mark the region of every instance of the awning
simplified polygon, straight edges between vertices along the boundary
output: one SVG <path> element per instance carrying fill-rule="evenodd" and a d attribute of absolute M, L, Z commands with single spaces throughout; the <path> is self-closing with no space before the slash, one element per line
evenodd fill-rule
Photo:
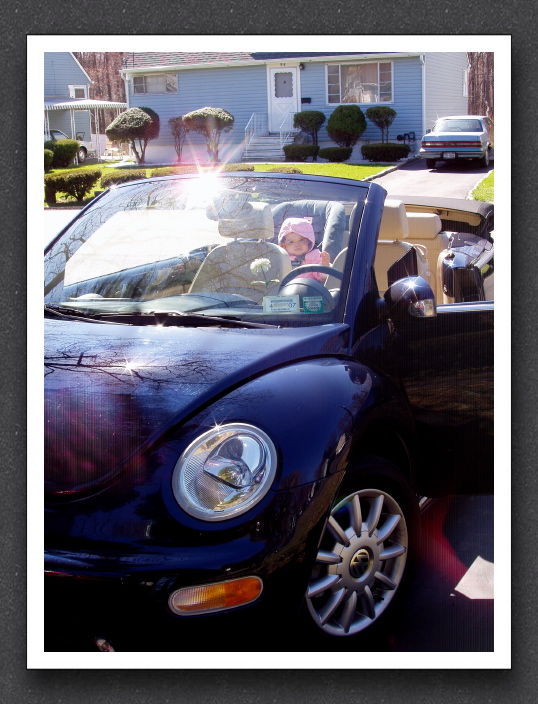
<path fill-rule="evenodd" d="M 77 111 L 90 111 L 90 115 L 93 115 L 96 137 L 99 142 L 95 151 L 97 158 L 101 159 L 99 140 L 100 128 L 98 111 L 102 109 L 115 109 L 119 115 L 121 109 L 127 108 L 127 103 L 94 99 L 74 99 L 70 100 L 44 100 L 45 122 L 45 131 L 49 132 L 49 122 L 48 113 L 51 111 L 70 110 L 71 137 L 75 139 L 75 122 L 74 113 Z M 78 164 L 78 158 L 74 159 Z"/>
<path fill-rule="evenodd" d="M 127 108 L 127 103 L 92 99 L 78 99 L 74 100 L 65 100 L 59 101 L 49 100 L 45 100 L 44 105 L 44 109 L 48 111 L 53 110 L 85 110 L 104 109 Z"/>

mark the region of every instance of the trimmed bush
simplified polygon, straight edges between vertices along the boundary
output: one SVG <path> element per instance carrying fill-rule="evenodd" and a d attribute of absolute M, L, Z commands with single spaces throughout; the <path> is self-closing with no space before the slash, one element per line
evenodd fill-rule
<path fill-rule="evenodd" d="M 381 161 L 385 161 L 392 162 L 407 157 L 410 151 L 410 146 L 406 144 L 391 143 L 367 144 L 361 146 L 361 153 L 363 158 L 372 162 Z"/>
<path fill-rule="evenodd" d="M 353 150 L 352 147 L 328 147 L 323 149 L 320 149 L 319 154 L 320 157 L 326 159 L 331 162 L 340 162 L 347 161 L 351 156 Z"/>
<path fill-rule="evenodd" d="M 47 204 L 56 203 L 56 193 L 64 193 L 74 198 L 78 201 L 82 201 L 87 194 L 91 191 L 101 176 L 101 170 L 96 169 L 92 170 L 80 170 L 68 171 L 56 174 L 49 174 L 44 177 L 45 189 L 45 197 Z"/>
<path fill-rule="evenodd" d="M 254 165 L 250 164 L 234 163 L 229 163 L 223 167 L 222 171 L 226 172 L 243 171 L 255 171 Z"/>
<path fill-rule="evenodd" d="M 302 174 L 303 172 L 302 170 L 296 167 L 292 166 L 277 166 L 266 169 L 268 170 L 265 171 L 270 172 L 286 173 L 295 174 Z"/>
<path fill-rule="evenodd" d="M 62 191 L 73 197 L 78 201 L 83 201 L 101 177 L 102 172 L 97 168 L 92 170 L 80 170 L 69 172 L 64 172 L 65 185 Z"/>
<path fill-rule="evenodd" d="M 235 117 L 223 109 L 210 107 L 205 107 L 198 110 L 193 111 L 183 116 L 183 120 L 188 131 L 197 132 L 205 137 L 208 155 L 211 161 L 218 162 L 219 156 L 218 152 L 220 140 L 223 133 L 229 132 L 233 127 Z"/>
<path fill-rule="evenodd" d="M 119 172 L 105 174 L 101 179 L 101 188 L 109 188 L 110 186 L 146 178 L 145 170 L 126 169 Z"/>
<path fill-rule="evenodd" d="M 297 161 L 304 162 L 310 156 L 316 158 L 319 152 L 319 145 L 314 144 L 301 145 L 297 144 L 284 145 L 283 150 L 285 155 L 286 161 Z"/>
<path fill-rule="evenodd" d="M 148 142 L 156 136 L 159 132 L 159 119 L 155 112 L 148 108 L 138 108 L 134 107 L 127 110 L 120 114 L 105 130 L 105 132 L 109 140 L 129 144 L 134 152 L 137 163 L 143 163 L 145 158 L 145 153 Z"/>
<path fill-rule="evenodd" d="M 381 131 L 381 139 L 382 143 L 388 143 L 388 131 L 394 120 L 397 114 L 395 110 L 387 106 L 378 106 L 374 107 L 371 107 L 366 110 L 366 117 L 373 122 Z"/>
<path fill-rule="evenodd" d="M 340 147 L 351 147 L 355 145 L 367 126 L 366 119 L 361 109 L 356 105 L 340 105 L 334 111 L 329 118 L 327 126 L 327 131 L 331 139 Z"/>
<path fill-rule="evenodd" d="M 50 149 L 44 149 L 44 172 L 48 171 L 52 163 L 54 154 L 52 150 Z"/>
<path fill-rule="evenodd" d="M 294 116 L 294 127 L 299 128 L 304 132 L 312 137 L 314 146 L 318 144 L 318 136 L 319 130 L 327 119 L 324 113 L 320 111 L 310 110 L 306 110 L 296 113 Z"/>
<path fill-rule="evenodd" d="M 79 142 L 77 140 L 69 139 L 63 139 L 61 140 L 50 140 L 45 143 L 45 148 L 53 150 L 52 168 L 65 167 L 69 166 L 76 156 L 80 146 Z"/>

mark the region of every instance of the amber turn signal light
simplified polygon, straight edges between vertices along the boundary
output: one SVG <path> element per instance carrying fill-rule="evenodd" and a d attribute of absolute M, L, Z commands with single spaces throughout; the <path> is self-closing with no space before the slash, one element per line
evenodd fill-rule
<path fill-rule="evenodd" d="M 239 579 L 205 585 L 182 588 L 173 592 L 168 599 L 169 607 L 175 614 L 186 616 L 226 610 L 250 603 L 257 599 L 262 591 L 263 586 L 260 577 L 247 577 Z"/>

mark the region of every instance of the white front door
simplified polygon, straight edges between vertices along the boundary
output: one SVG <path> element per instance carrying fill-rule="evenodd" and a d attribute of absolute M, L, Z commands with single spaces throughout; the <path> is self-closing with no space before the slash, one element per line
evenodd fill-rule
<path fill-rule="evenodd" d="M 279 132 L 281 123 L 288 113 L 294 113 L 299 111 L 299 93 L 298 76 L 299 72 L 297 67 L 293 66 L 289 67 L 269 68 L 269 103 L 268 107 L 269 127 L 269 132 Z"/>

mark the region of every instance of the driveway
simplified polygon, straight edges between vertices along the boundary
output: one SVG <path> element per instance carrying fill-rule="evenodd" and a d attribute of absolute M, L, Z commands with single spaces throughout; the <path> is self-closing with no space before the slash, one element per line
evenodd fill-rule
<path fill-rule="evenodd" d="M 489 172 L 494 166 L 490 163 L 490 167 L 479 167 L 473 162 L 448 162 L 438 161 L 435 169 L 427 169 L 424 159 L 416 159 L 404 165 L 399 169 L 374 180 L 386 189 L 389 195 L 408 195 L 441 196 L 452 198 L 467 198 L 468 194 Z"/>

